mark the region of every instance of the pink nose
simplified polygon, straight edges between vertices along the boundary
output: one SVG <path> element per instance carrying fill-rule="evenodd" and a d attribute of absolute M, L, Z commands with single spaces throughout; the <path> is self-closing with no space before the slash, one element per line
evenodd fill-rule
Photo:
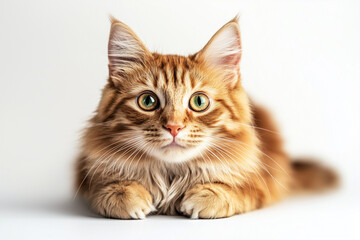
<path fill-rule="evenodd" d="M 163 127 L 170 132 L 173 137 L 176 137 L 180 130 L 182 130 L 184 127 L 184 125 L 176 124 L 178 125 L 172 125 L 168 124 Z"/>

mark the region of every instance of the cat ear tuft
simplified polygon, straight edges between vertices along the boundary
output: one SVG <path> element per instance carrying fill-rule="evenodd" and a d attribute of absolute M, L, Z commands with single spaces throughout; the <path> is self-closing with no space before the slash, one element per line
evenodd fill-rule
<path fill-rule="evenodd" d="M 240 79 L 240 70 L 241 48 L 241 44 L 240 31 L 238 23 L 238 16 L 237 16 L 226 24 L 216 32 L 210 40 L 200 52 L 196 54 L 196 60 L 204 62 L 211 67 L 224 71 L 225 75 L 225 79 L 224 80 L 229 87 L 233 87 Z"/>
<path fill-rule="evenodd" d="M 142 42 L 132 30 L 128 26 L 114 18 L 115 17 L 110 16 L 110 20 L 112 24 L 110 34 L 108 46 L 108 53 L 110 74 L 116 73 L 121 76 L 125 76 L 127 72 L 128 73 L 144 65 L 147 59 L 151 55 Z"/>

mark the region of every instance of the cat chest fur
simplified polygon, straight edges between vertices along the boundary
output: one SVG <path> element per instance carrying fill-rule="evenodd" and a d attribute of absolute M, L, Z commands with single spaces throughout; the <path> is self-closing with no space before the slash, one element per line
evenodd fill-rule
<path fill-rule="evenodd" d="M 206 166 L 197 166 L 190 163 L 176 164 L 169 164 L 159 162 L 155 163 L 145 164 L 141 167 L 136 169 L 127 169 L 130 170 L 115 174 L 119 177 L 117 180 L 124 181 L 135 181 L 141 184 L 149 191 L 152 196 L 153 204 L 157 210 L 157 214 L 162 214 L 175 215 L 182 199 L 186 191 L 190 189 L 197 184 L 201 184 L 218 180 L 218 176 L 223 175 L 219 172 L 214 172 Z"/>

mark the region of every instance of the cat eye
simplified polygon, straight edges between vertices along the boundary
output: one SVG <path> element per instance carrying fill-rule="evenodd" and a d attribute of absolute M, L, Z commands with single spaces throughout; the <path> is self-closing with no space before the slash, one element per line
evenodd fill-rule
<path fill-rule="evenodd" d="M 210 100 L 209 99 L 204 93 L 198 92 L 199 93 L 194 93 L 191 97 L 189 103 L 189 108 L 194 111 L 197 112 L 201 112 L 206 110 L 210 104 Z"/>
<path fill-rule="evenodd" d="M 145 92 L 140 95 L 139 95 L 137 99 L 137 103 L 140 108 L 145 111 L 151 111 L 156 110 L 159 106 L 159 102 L 158 98 L 154 93 L 150 92 Z"/>

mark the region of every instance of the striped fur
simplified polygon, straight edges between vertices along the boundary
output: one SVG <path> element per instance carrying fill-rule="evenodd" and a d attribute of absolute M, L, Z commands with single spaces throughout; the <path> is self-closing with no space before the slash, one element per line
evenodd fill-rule
<path fill-rule="evenodd" d="M 175 55 L 164 55 L 149 52 L 132 30 L 124 24 L 113 19 L 109 42 L 109 80 L 102 93 L 102 98 L 94 115 L 84 132 L 82 151 L 77 163 L 77 185 L 82 194 L 88 199 L 93 209 L 104 216 L 118 218 L 143 218 L 152 211 L 161 214 L 182 214 L 197 218 L 213 218 L 226 217 L 256 209 L 278 200 L 289 193 L 294 185 L 293 170 L 274 126 L 265 110 L 251 104 L 241 84 L 239 65 L 241 54 L 240 34 L 236 18 L 219 30 L 204 48 L 196 54 L 187 57 Z M 160 108 L 154 111 L 143 111 L 137 104 L 137 98 L 143 91 L 152 91 L 160 100 Z M 206 93 L 210 100 L 210 105 L 205 112 L 194 112 L 189 107 L 189 98 L 196 92 Z M 185 126 L 176 137 L 176 142 L 183 147 L 167 147 L 174 139 L 163 126 L 178 123 Z"/>

